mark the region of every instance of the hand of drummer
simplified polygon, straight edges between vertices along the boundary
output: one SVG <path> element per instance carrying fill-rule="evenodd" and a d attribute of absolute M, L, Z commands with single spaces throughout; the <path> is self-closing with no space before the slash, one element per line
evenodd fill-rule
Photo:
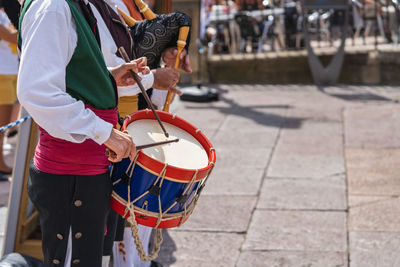
<path fill-rule="evenodd" d="M 178 54 L 178 51 L 176 47 L 172 47 L 164 50 L 162 54 L 162 58 L 165 63 L 167 67 L 169 67 L 173 68 L 175 65 L 176 58 Z M 183 49 L 180 55 L 179 69 L 180 69 L 190 74 L 192 73 L 192 70 L 190 66 L 190 59 L 186 49 Z"/>
<path fill-rule="evenodd" d="M 132 61 L 128 63 L 125 63 L 111 69 L 111 72 L 118 86 L 127 86 L 135 84 L 135 81 L 132 76 L 130 72 L 131 71 L 145 75 L 150 73 L 150 69 L 147 65 L 147 59 L 146 57 L 142 57 L 140 58 Z"/>
<path fill-rule="evenodd" d="M 166 68 L 159 68 L 155 70 L 152 70 L 154 77 L 154 79 L 153 88 L 161 90 L 168 90 L 179 95 L 182 95 L 182 91 L 178 90 L 176 84 L 178 83 L 180 75 L 178 71 L 175 69 L 168 67 L 164 67 Z"/>
<path fill-rule="evenodd" d="M 131 136 L 115 129 L 113 129 L 109 138 L 104 144 L 107 148 L 108 151 L 109 161 L 114 162 L 119 162 L 123 159 L 129 157 L 132 161 L 135 157 L 137 152 L 135 143 L 133 141 Z"/>

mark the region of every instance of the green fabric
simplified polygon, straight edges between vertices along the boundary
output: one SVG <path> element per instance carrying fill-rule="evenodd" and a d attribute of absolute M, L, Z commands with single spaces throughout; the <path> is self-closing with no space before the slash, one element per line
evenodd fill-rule
<path fill-rule="evenodd" d="M 65 0 L 69 6 L 76 25 L 76 29 L 78 38 L 77 42 L 77 46 L 71 59 L 66 68 L 66 83 L 67 93 L 78 100 L 82 100 L 84 103 L 97 109 L 110 109 L 116 107 L 117 101 L 117 95 L 111 78 L 106 66 L 102 53 L 91 28 L 95 25 L 95 20 L 93 19 L 90 27 L 87 21 L 77 8 L 73 0 Z M 22 21 L 25 14 L 31 4 L 34 0 L 26 0 L 22 9 L 20 19 L 20 25 L 22 25 Z M 20 48 L 22 43 L 21 35 L 18 38 Z"/>
<path fill-rule="evenodd" d="M 33 1 L 34 0 L 25 0 L 22 7 L 19 19 L 19 22 L 18 27 L 19 25 L 18 34 L 18 45 L 21 49 L 22 44 L 21 29 L 22 22 L 26 12 L 29 8 Z"/>

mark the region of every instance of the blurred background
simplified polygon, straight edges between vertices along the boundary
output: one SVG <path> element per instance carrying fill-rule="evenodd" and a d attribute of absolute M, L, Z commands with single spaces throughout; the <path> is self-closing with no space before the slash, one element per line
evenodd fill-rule
<path fill-rule="evenodd" d="M 217 164 L 193 214 L 183 226 L 164 231 L 164 241 L 157 261 L 161 266 L 286 267 L 308 266 L 333 267 L 343 266 L 366 267 L 400 267 L 400 55 L 400 3 L 396 0 L 246 0 L 228 1 L 206 0 L 157 0 L 148 2 L 158 14 L 167 10 L 185 12 L 192 18 L 190 58 L 193 74 L 182 73 L 180 86 L 184 93 L 181 98 L 176 97 L 171 111 L 201 129 L 216 148 Z M 7 234 L 6 227 L 7 215 L 15 211 L 9 210 L 10 192 L 13 187 L 13 176 L 8 176 L 7 181 L 0 182 L 0 252 Z M 18 222 L 22 227 L 22 239 L 16 241 L 15 251 L 29 254 L 31 242 L 40 240 L 40 232 L 28 227 L 39 223 L 30 221 L 25 224 L 23 215 Z M 16 149 L 23 136 L 13 135 L 6 138 L 3 145 L 5 161 L 10 166 L 24 166 L 16 160 Z"/>

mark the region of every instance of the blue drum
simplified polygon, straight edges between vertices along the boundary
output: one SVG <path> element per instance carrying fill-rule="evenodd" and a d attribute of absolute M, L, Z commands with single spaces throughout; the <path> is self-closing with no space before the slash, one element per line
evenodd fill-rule
<path fill-rule="evenodd" d="M 115 211 L 125 218 L 129 217 L 131 212 L 134 212 L 137 223 L 154 228 L 169 228 L 176 227 L 185 222 L 193 211 L 197 201 L 215 164 L 216 158 L 215 151 L 206 136 L 199 130 L 184 120 L 167 112 L 157 111 L 160 118 L 172 138 L 180 138 L 179 143 L 156 148 L 152 151 L 144 150 L 138 152 L 136 158 L 132 161 L 128 158 L 114 165 L 111 172 L 113 187 L 111 206 Z M 159 137 L 156 120 L 153 113 L 143 110 L 130 115 L 125 121 L 122 130 L 131 135 L 136 144 L 135 137 L 143 134 L 144 138 L 152 138 Z M 193 160 L 184 154 L 190 155 L 189 148 L 197 151 L 191 154 L 201 155 Z M 177 157 L 170 154 L 179 154 L 180 162 L 175 161 Z M 198 165 L 202 168 L 184 168 Z M 196 160 L 203 162 L 196 165 Z"/>

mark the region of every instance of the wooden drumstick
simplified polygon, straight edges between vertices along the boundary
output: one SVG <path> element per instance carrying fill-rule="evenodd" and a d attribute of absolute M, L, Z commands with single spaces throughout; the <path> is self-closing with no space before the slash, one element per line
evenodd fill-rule
<path fill-rule="evenodd" d="M 141 0 L 135 0 L 136 5 L 138 6 L 140 11 L 144 16 L 147 20 L 152 20 L 156 18 L 157 16 L 148 6 L 148 5 Z"/>
<path fill-rule="evenodd" d="M 130 69 L 130 74 L 131 72 L 132 76 L 138 85 L 148 105 L 151 109 L 155 117 L 163 131 L 165 136 L 168 138 L 169 136 L 156 111 L 145 89 L 140 80 L 140 77 L 136 73 L 131 70 Z M 121 47 L 120 46 L 119 51 L 126 63 L 129 63 L 130 61 L 129 57 L 123 47 Z"/>
<path fill-rule="evenodd" d="M 177 55 L 174 68 L 177 69 L 179 68 L 180 58 L 180 56 L 182 52 L 186 45 L 186 41 L 189 33 L 190 27 L 188 26 L 184 26 L 180 28 L 179 33 L 179 37 L 177 43 L 178 54 Z M 171 103 L 174 96 L 174 94 L 173 93 L 169 91 L 162 111 L 169 112 L 170 106 Z"/>
<path fill-rule="evenodd" d="M 179 142 L 180 139 L 176 139 L 165 141 L 152 143 L 138 146 L 136 146 L 136 149 L 137 151 L 152 147 L 164 145 L 172 143 Z M 116 156 L 117 156 L 115 152 L 109 149 L 107 149 L 106 152 L 106 156 L 111 156 L 112 158 L 116 158 Z"/>

